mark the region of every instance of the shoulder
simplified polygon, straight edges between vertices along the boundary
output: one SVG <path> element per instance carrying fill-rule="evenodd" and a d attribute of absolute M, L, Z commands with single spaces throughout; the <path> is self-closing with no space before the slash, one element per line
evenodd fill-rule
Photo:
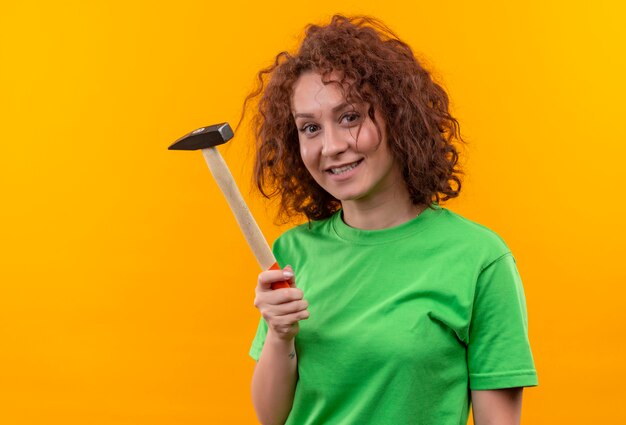
<path fill-rule="evenodd" d="M 276 239 L 275 243 L 283 243 L 286 241 L 318 234 L 325 232 L 330 225 L 330 223 L 334 216 L 322 220 L 314 221 L 309 221 L 293 227 L 284 232 Z"/>
<path fill-rule="evenodd" d="M 273 251 L 280 263 L 281 254 L 285 252 L 297 252 L 305 247 L 309 248 L 316 245 L 316 242 L 327 238 L 331 233 L 331 222 L 335 216 L 334 215 L 326 219 L 315 221 L 309 221 L 287 230 L 280 235 L 274 242 L 272 246 Z"/>
<path fill-rule="evenodd" d="M 455 244 L 464 247 L 474 253 L 479 255 L 486 261 L 492 261 L 506 254 L 511 254 L 510 249 L 502 237 L 496 232 L 487 226 L 446 208 L 441 208 L 440 216 L 434 229 L 446 243 Z"/>

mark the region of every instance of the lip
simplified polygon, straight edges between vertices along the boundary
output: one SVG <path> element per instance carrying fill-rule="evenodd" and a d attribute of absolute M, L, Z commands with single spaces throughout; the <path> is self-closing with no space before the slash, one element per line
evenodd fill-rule
<path fill-rule="evenodd" d="M 332 181 L 339 182 L 347 180 L 353 177 L 357 173 L 358 173 L 361 167 L 363 160 L 360 160 L 344 163 L 344 165 L 335 165 L 328 168 L 325 172 L 326 176 L 332 180 Z M 342 166 L 349 165 L 356 162 L 357 164 L 355 167 L 349 170 L 339 174 L 334 174 L 329 170 L 332 168 L 337 168 Z"/>
<path fill-rule="evenodd" d="M 359 164 L 357 164 L 357 168 L 361 161 L 362 161 L 362 159 L 358 159 L 356 160 L 339 164 L 328 166 L 324 168 L 324 172 L 329 173 L 330 173 L 330 170 L 334 168 L 339 168 L 350 165 L 355 163 L 359 163 Z"/>

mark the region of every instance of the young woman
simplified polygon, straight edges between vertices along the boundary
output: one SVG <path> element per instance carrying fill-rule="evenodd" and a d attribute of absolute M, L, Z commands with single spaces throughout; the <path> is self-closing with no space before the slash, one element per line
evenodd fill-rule
<path fill-rule="evenodd" d="M 254 121 L 259 145 L 255 173 L 258 186 L 266 196 L 279 196 L 282 217 L 305 216 L 309 221 L 282 234 L 272 247 L 282 270 L 260 272 L 254 304 L 263 314 L 250 353 L 257 362 L 252 381 L 252 399 L 262 424 L 418 424 L 429 425 L 466 424 L 471 403 L 476 425 L 520 423 L 522 387 L 538 385 L 529 343 L 524 292 L 512 253 L 502 239 L 489 229 L 440 206 L 439 202 L 458 196 L 461 186 L 456 143 L 461 142 L 457 120 L 448 111 L 448 96 L 416 59 L 410 48 L 374 18 L 334 16 L 328 25 L 307 27 L 305 38 L 296 54 L 280 53 L 273 66 L 260 72 L 260 88 L 248 98 L 260 97 Z M 289 280 L 292 287 L 272 290 L 271 283 Z"/>

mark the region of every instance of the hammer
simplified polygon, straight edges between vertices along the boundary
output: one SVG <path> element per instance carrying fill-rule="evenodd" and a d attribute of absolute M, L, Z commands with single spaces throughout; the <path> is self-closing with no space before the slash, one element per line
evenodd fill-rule
<path fill-rule="evenodd" d="M 234 133 L 228 123 L 222 123 L 197 129 L 178 139 L 167 149 L 172 150 L 201 150 L 208 166 L 218 185 L 225 197 L 249 245 L 262 269 L 281 270 L 268 244 L 245 202 L 225 162 L 215 146 L 225 143 L 234 137 Z M 290 286 L 288 281 L 272 283 L 272 289 L 286 288 Z"/>

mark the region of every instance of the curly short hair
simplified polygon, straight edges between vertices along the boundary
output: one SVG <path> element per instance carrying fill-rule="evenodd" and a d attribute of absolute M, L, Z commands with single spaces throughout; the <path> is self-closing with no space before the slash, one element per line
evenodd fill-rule
<path fill-rule="evenodd" d="M 340 202 L 316 183 L 302 161 L 299 150 L 298 132 L 291 110 L 291 103 L 294 84 L 303 73 L 310 71 L 320 73 L 325 84 L 338 82 L 347 87 L 345 94 L 348 102 L 363 102 L 370 105 L 369 116 L 375 122 L 374 111 L 379 111 L 383 118 L 390 150 L 400 167 L 413 204 L 430 206 L 433 201 L 438 203 L 458 196 L 461 188 L 460 175 L 465 173 L 458 167 L 459 155 L 455 143 L 461 141 L 459 122 L 449 113 L 449 99 L 443 88 L 433 81 L 429 72 L 418 62 L 409 46 L 398 38 L 391 30 L 378 20 L 367 16 L 349 17 L 336 14 L 326 26 L 310 25 L 306 26 L 305 37 L 296 53 L 282 52 L 277 55 L 273 64 L 258 73 L 258 86 L 244 101 L 244 115 L 249 101 L 259 99 L 252 121 L 257 147 L 253 181 L 266 198 L 279 197 L 280 205 L 277 221 L 285 222 L 302 214 L 310 220 L 319 220 L 329 217 L 341 207 Z M 331 80 L 331 75 L 341 75 L 341 81 Z"/>

